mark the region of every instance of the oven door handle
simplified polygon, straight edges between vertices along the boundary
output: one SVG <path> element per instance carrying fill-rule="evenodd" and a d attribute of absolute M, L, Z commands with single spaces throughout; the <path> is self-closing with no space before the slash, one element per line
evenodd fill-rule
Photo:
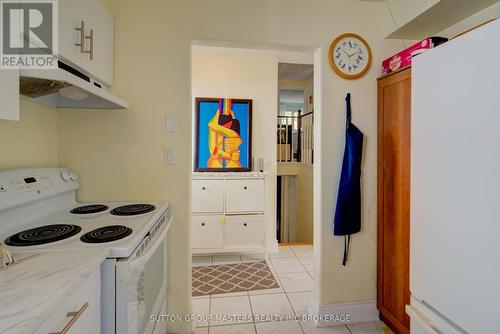
<path fill-rule="evenodd" d="M 146 263 L 151 257 L 164 240 L 169 229 L 174 216 L 168 216 L 168 222 L 164 225 L 163 229 L 160 233 L 155 235 L 155 239 L 153 244 L 150 243 L 143 251 L 139 256 L 136 256 L 134 251 L 134 257 L 129 264 L 129 268 L 133 270 L 136 268 L 144 267 Z"/>

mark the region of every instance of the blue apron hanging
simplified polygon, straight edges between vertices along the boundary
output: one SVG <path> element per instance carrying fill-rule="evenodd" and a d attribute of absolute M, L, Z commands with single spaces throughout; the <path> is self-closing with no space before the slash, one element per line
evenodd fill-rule
<path fill-rule="evenodd" d="M 351 235 L 360 231 L 361 227 L 361 188 L 360 181 L 363 141 L 363 134 L 355 125 L 351 123 L 351 116 L 350 93 L 346 95 L 346 141 L 337 200 L 334 222 L 334 236 L 344 236 L 344 253 L 342 265 L 346 266 L 348 257 Z"/>

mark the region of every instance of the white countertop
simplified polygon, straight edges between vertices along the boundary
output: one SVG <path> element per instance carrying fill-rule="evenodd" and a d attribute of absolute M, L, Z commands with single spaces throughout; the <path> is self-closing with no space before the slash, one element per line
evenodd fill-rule
<path fill-rule="evenodd" d="M 97 247 L 66 251 L 61 251 L 21 253 L 14 253 L 14 258 L 22 258 L 19 262 L 5 269 L 0 269 L 0 333 L 31 334 L 39 328 L 51 313 L 55 311 L 76 288 L 100 266 L 109 253 L 109 247 Z"/>

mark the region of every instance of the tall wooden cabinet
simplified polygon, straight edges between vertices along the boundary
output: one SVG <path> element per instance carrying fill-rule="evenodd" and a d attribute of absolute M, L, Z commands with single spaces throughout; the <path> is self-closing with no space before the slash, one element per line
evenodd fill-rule
<path fill-rule="evenodd" d="M 405 311 L 405 306 L 410 303 L 409 277 L 410 187 L 410 153 L 411 109 L 411 68 L 378 79 L 378 200 L 377 259 L 377 306 L 381 317 L 395 333 L 408 334 L 410 320 Z"/>

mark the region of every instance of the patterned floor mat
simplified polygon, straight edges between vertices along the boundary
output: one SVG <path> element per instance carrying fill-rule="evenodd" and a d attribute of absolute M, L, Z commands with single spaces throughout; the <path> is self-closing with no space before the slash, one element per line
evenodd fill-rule
<path fill-rule="evenodd" d="M 279 288 L 279 286 L 265 261 L 253 262 L 235 264 L 205 266 L 192 268 L 192 295 L 197 296 L 215 294 L 236 292 L 276 288 Z"/>

